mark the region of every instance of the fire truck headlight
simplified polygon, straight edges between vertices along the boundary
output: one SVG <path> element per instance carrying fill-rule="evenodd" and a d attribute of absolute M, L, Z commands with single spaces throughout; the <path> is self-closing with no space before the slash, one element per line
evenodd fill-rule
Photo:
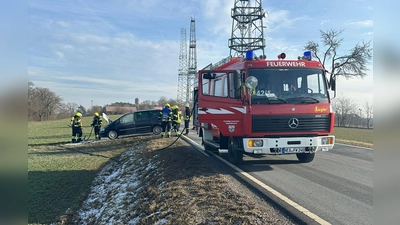
<path fill-rule="evenodd" d="M 262 147 L 263 145 L 263 140 L 248 140 L 248 146 L 251 147 Z"/>
<path fill-rule="evenodd" d="M 333 144 L 333 138 L 331 137 L 325 137 L 321 139 L 321 145 L 324 145 Z"/>

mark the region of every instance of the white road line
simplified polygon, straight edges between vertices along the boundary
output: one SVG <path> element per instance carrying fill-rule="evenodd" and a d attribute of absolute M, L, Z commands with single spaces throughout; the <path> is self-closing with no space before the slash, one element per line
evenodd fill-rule
<path fill-rule="evenodd" d="M 320 224 L 325 225 L 330 225 L 331 223 L 321 218 L 307 209 L 298 204 L 274 189 L 255 178 L 246 172 L 235 166 L 219 156 L 214 154 L 214 156 L 232 168 L 257 184 L 261 187 L 277 197 L 302 213 L 315 221 Z M 187 137 L 183 137 L 187 140 L 196 145 L 200 146 L 199 148 L 195 148 L 204 154 L 209 157 L 204 151 L 200 150 L 201 149 L 202 149 L 201 145 Z"/>
<path fill-rule="evenodd" d="M 189 138 L 183 135 L 180 137 L 183 138 L 187 141 L 192 142 L 190 143 L 194 144 L 198 146 L 198 148 L 196 148 L 198 151 L 202 153 L 208 157 L 210 156 L 206 153 L 201 145 Z"/>

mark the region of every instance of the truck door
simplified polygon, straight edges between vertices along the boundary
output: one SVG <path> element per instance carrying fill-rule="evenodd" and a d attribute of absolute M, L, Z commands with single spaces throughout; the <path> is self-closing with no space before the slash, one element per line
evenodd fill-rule
<path fill-rule="evenodd" d="M 207 72 L 203 72 L 199 88 L 198 97 L 198 119 L 202 127 L 208 128 L 212 127 L 214 131 L 217 129 L 224 135 L 229 136 L 237 134 L 243 125 L 243 117 L 246 112 L 246 108 L 241 99 L 241 78 L 240 71 L 212 71 L 212 75 Z"/>

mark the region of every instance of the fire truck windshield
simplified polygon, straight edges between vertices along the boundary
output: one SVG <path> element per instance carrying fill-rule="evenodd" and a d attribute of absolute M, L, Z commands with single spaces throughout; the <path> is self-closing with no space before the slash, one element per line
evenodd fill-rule
<path fill-rule="evenodd" d="M 258 83 L 252 92 L 252 104 L 301 104 L 324 103 L 328 103 L 328 96 L 326 78 L 323 70 L 310 68 L 256 68 L 248 70 L 248 76 L 253 76 L 258 79 Z"/>

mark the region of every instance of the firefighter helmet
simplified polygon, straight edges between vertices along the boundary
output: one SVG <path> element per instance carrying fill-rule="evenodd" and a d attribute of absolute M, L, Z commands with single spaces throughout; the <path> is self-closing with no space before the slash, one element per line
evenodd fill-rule
<path fill-rule="evenodd" d="M 165 107 L 170 107 L 170 105 L 171 104 L 167 103 L 166 102 Z"/>
<path fill-rule="evenodd" d="M 81 117 L 82 117 L 82 115 L 79 111 L 78 113 L 77 111 L 76 116 Z"/>
<path fill-rule="evenodd" d="M 100 115 L 98 114 L 100 113 L 96 112 L 93 114 L 98 117 Z"/>
<path fill-rule="evenodd" d="M 185 107 L 189 107 L 189 103 L 187 103 L 186 102 Z"/>
<path fill-rule="evenodd" d="M 179 106 L 175 105 L 171 108 L 174 109 L 178 109 L 178 107 Z"/>

